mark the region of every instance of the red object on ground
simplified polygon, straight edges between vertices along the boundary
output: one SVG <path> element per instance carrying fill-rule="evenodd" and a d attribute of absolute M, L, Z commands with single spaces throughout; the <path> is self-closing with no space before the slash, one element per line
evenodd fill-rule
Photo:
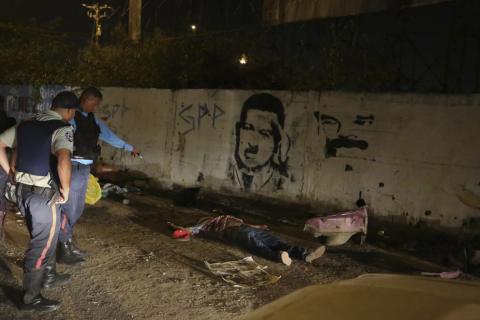
<path fill-rule="evenodd" d="M 189 231 L 182 229 L 177 229 L 172 233 L 172 237 L 175 239 L 189 240 L 191 233 Z"/>

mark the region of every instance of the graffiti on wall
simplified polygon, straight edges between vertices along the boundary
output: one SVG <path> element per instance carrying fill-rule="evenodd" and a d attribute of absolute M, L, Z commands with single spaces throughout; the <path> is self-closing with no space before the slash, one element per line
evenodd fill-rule
<path fill-rule="evenodd" d="M 36 108 L 35 112 L 43 112 L 49 110 L 54 97 L 60 92 L 65 90 L 69 90 L 73 89 L 71 87 L 63 86 L 41 86 L 39 90 L 40 95 L 40 99 L 37 100 L 39 100 L 36 104 Z"/>
<path fill-rule="evenodd" d="M 122 104 L 106 104 L 102 105 L 99 111 L 101 115 L 102 120 L 106 120 L 115 118 L 119 114 L 122 119 L 125 114 L 129 109 L 124 103 Z"/>
<path fill-rule="evenodd" d="M 32 116 L 33 114 L 45 111 L 50 109 L 53 98 L 59 92 L 65 90 L 72 90 L 71 87 L 56 85 L 58 86 L 42 86 L 38 88 L 28 87 L 30 86 L 6 87 L 1 88 L 2 94 L 0 98 L 3 110 L 9 115 L 17 119 L 24 119 Z"/>
<path fill-rule="evenodd" d="M 186 135 L 197 130 L 201 129 L 202 125 L 209 126 L 215 130 L 218 119 L 225 115 L 224 111 L 221 107 L 216 104 L 212 106 L 205 103 L 203 104 L 194 105 L 192 104 L 186 105 L 182 103 L 178 112 L 177 116 L 185 126 L 187 128 L 180 132 L 181 135 Z"/>
<path fill-rule="evenodd" d="M 244 103 L 241 111 L 240 118 L 235 127 L 235 149 L 234 154 L 235 164 L 232 177 L 237 184 L 244 190 L 257 191 L 269 185 L 273 186 L 273 191 L 278 190 L 281 186 L 284 177 L 288 177 L 288 156 L 290 149 L 290 138 L 284 130 L 285 122 L 285 112 L 284 107 L 279 99 L 270 94 L 265 93 L 261 93 L 250 96 Z"/>
<path fill-rule="evenodd" d="M 342 122 L 334 116 L 319 112 L 320 111 L 314 111 L 314 116 L 317 122 L 317 133 L 320 134 L 320 127 L 326 138 L 324 149 L 325 157 L 337 157 L 337 151 L 342 148 L 349 149 L 356 148 L 354 149 L 366 150 L 368 147 L 368 142 L 359 138 L 357 135 L 349 134 L 345 134 L 342 129 Z M 372 125 L 374 121 L 374 116 L 372 115 L 365 116 L 361 115 L 357 115 L 353 122 L 354 125 L 362 126 L 367 125 Z"/>

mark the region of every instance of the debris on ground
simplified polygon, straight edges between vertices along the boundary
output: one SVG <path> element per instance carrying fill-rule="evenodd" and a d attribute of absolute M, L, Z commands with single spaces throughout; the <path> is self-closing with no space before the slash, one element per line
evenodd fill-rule
<path fill-rule="evenodd" d="M 311 234 L 315 237 L 325 236 L 327 240 L 325 244 L 333 246 L 345 244 L 354 234 L 361 233 L 366 236 L 367 232 L 368 220 L 367 209 L 364 207 L 357 210 L 338 213 L 314 218 L 307 220 L 304 227 L 304 231 Z"/>
<path fill-rule="evenodd" d="M 462 272 L 459 270 L 455 270 L 457 271 L 443 272 L 436 273 L 432 272 L 421 272 L 421 275 L 426 276 L 439 277 L 443 279 L 455 279 L 461 276 Z"/>
<path fill-rule="evenodd" d="M 102 190 L 102 197 L 105 198 L 111 193 L 113 193 L 119 195 L 123 194 L 128 192 L 128 189 L 124 187 L 124 188 L 121 187 L 117 185 L 109 183 L 107 183 L 103 185 Z"/>
<path fill-rule="evenodd" d="M 226 282 L 232 284 L 236 287 L 251 287 L 275 284 L 282 277 L 280 276 L 272 275 L 266 271 L 267 267 L 259 264 L 252 259 L 251 255 L 240 260 L 214 263 L 205 262 L 206 267 L 214 274 L 222 278 Z"/>
<path fill-rule="evenodd" d="M 101 163 L 100 161 L 100 163 L 96 163 L 94 169 L 95 173 L 98 175 L 106 173 L 118 172 L 121 169 L 117 166 L 112 164 Z"/>
<path fill-rule="evenodd" d="M 172 234 L 172 238 L 173 238 L 179 241 L 189 241 L 191 238 L 191 232 L 188 231 L 184 229 L 176 229 Z"/>

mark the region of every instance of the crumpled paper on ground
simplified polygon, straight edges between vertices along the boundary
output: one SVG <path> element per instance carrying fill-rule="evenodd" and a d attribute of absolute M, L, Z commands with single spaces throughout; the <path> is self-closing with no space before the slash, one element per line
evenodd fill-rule
<path fill-rule="evenodd" d="M 275 284 L 282 277 L 280 276 L 273 275 L 264 270 L 268 268 L 267 266 L 263 266 L 254 261 L 252 257 L 250 256 L 236 261 L 232 261 L 213 263 L 205 262 L 206 267 L 214 274 L 222 278 L 226 282 L 238 287 L 251 287 Z"/>

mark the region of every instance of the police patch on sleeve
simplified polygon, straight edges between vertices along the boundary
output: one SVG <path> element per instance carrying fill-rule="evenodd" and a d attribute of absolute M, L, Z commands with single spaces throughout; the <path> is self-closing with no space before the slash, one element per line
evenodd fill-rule
<path fill-rule="evenodd" d="M 73 135 L 72 131 L 67 131 L 65 134 L 66 138 L 69 142 L 73 142 Z"/>

